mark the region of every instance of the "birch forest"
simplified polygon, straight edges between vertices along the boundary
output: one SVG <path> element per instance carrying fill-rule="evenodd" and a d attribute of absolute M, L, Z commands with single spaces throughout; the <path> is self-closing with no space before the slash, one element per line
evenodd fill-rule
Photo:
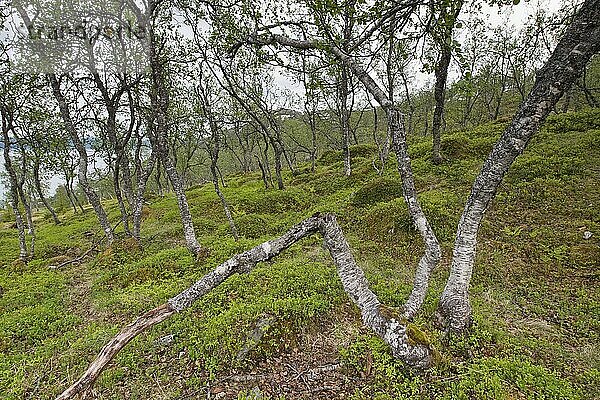
<path fill-rule="evenodd" d="M 0 0 L 0 376 L 0 399 L 138 399 L 142 400 L 227 399 L 446 399 L 600 399 L 600 0 Z"/>

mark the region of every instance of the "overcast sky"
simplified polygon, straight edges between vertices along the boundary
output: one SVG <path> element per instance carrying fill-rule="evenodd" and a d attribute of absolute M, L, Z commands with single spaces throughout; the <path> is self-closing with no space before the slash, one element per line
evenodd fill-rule
<path fill-rule="evenodd" d="M 517 28 L 521 27 L 527 22 L 528 18 L 534 14 L 536 9 L 542 8 L 546 9 L 549 13 L 553 13 L 559 10 L 562 4 L 562 0 L 533 0 L 529 1 L 522 1 L 516 6 L 497 8 L 499 7 L 483 6 L 484 20 L 488 21 L 491 28 L 495 28 L 499 26 L 513 26 Z M 280 71 L 276 73 L 275 82 L 278 86 L 289 89 L 295 92 L 299 93 L 300 89 L 298 85 L 294 85 L 291 79 L 284 73 Z M 415 87 L 422 87 L 432 80 L 432 76 L 417 71 L 413 85 Z M 53 194 L 62 181 L 59 177 L 54 177 L 48 182 L 50 187 L 50 193 Z M 7 191 L 5 179 L 0 180 L 0 199 L 3 199 Z M 0 170 L 4 172 L 4 166 L 3 159 L 0 157 Z M 463 19 L 469 18 L 469 14 L 463 14 Z"/>

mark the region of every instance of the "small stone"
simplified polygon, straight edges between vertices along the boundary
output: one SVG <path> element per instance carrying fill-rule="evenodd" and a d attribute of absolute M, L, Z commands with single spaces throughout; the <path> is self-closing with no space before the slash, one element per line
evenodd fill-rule
<path fill-rule="evenodd" d="M 591 238 L 593 235 L 593 233 L 589 231 L 586 230 L 583 234 L 583 239 L 587 240 Z"/>
<path fill-rule="evenodd" d="M 171 334 L 164 336 L 155 340 L 155 344 L 161 346 L 167 346 L 172 344 L 175 340 L 175 336 L 174 334 Z"/>

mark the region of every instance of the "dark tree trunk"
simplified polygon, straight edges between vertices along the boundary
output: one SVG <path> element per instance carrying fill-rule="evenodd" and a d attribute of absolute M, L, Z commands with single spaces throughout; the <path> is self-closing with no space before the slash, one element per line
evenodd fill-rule
<path fill-rule="evenodd" d="M 346 176 L 350 176 L 351 174 L 350 140 L 351 133 L 350 122 L 350 113 L 347 102 L 349 93 L 348 82 L 349 81 L 347 67 L 341 67 L 341 77 L 338 83 L 338 98 L 340 118 L 340 124 L 342 136 L 342 144 L 344 160 L 344 172 Z"/>
<path fill-rule="evenodd" d="M 447 46 L 444 46 L 441 53 L 435 73 L 436 81 L 434 91 L 435 105 L 432 124 L 433 148 L 432 160 L 434 164 L 439 164 L 442 162 L 441 149 L 441 128 L 444 110 L 445 98 L 445 92 L 448 70 L 451 58 L 451 48 Z"/>
<path fill-rule="evenodd" d="M 261 161 L 259 156 L 255 155 L 259 168 L 261 171 L 261 176 L 265 186 L 265 190 L 269 188 L 268 178 L 267 180 L 267 174 L 265 169 Z"/>

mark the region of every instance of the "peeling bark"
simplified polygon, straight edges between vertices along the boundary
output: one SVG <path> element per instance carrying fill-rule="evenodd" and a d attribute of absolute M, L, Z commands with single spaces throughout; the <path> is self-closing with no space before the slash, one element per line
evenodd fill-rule
<path fill-rule="evenodd" d="M 504 176 L 518 155 L 523 152 L 527 144 L 562 96 L 582 74 L 589 59 L 600 50 L 600 0 L 587 0 L 580 9 L 572 23 L 566 30 L 546 64 L 539 70 L 533 88 L 508 127 L 495 145 L 484 164 L 473 186 L 462 215 L 457 231 L 450 274 L 439 304 L 439 311 L 450 331 L 464 332 L 470 326 L 471 310 L 468 293 L 476 253 L 477 235 L 481 221 Z"/>
<path fill-rule="evenodd" d="M 403 195 L 414 224 L 422 237 L 426 248 L 425 253 L 421 258 L 417 267 L 412 291 L 404 307 L 404 317 L 411 320 L 421 308 L 427 292 L 430 275 L 441 259 L 441 249 L 437 238 L 418 202 L 407 144 L 406 137 L 402 115 L 399 110 L 394 107 L 387 107 L 387 112 L 389 129 L 392 137 L 392 144 L 397 157 L 398 171 L 402 179 Z"/>
<path fill-rule="evenodd" d="M 433 364 L 435 351 L 430 345 L 420 342 L 411 336 L 411 331 L 407 323 L 398 317 L 384 315 L 384 308 L 369 287 L 363 272 L 357 265 L 352 255 L 348 244 L 334 215 L 330 214 L 321 215 L 317 214 L 297 224 L 280 237 L 263 243 L 245 252 L 234 256 L 217 267 L 188 288 L 169 300 L 164 304 L 148 312 L 126 327 L 103 347 L 101 351 L 82 376 L 59 396 L 55 400 L 67 400 L 90 387 L 114 356 L 137 335 L 168 318 L 177 312 L 183 311 L 235 273 L 248 273 L 260 262 L 268 261 L 303 238 L 316 233 L 322 233 L 324 242 L 332 257 L 345 291 L 360 309 L 363 322 L 389 345 L 394 356 L 411 366 L 418 368 L 427 368 Z"/>

